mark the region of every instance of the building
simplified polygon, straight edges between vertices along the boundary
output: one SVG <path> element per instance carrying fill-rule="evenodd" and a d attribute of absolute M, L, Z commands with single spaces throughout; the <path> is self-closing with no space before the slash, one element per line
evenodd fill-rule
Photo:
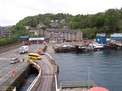
<path fill-rule="evenodd" d="M 39 21 L 39 25 L 38 23 L 37 27 L 42 28 L 42 27 L 46 27 L 46 26 L 43 22 Z"/>
<path fill-rule="evenodd" d="M 96 36 L 96 42 L 100 43 L 101 44 L 106 44 L 106 37 L 104 33 L 98 33 Z"/>
<path fill-rule="evenodd" d="M 42 30 L 29 30 L 29 31 L 32 37 L 33 36 L 38 36 L 36 37 L 44 35 L 44 31 Z"/>
<path fill-rule="evenodd" d="M 72 42 L 72 41 L 76 42 L 77 41 L 81 41 L 82 39 L 82 32 L 80 30 L 76 30 L 64 29 L 57 30 L 55 29 L 49 29 L 45 31 L 45 39 L 49 41 L 48 42 L 60 43 L 65 42 Z"/>
<path fill-rule="evenodd" d="M 122 33 L 114 33 L 110 35 L 111 41 L 112 43 L 122 46 Z"/>
<path fill-rule="evenodd" d="M 111 34 L 110 38 L 111 36 L 111 40 L 120 41 L 122 41 L 122 33 L 114 33 L 112 34 Z"/>
<path fill-rule="evenodd" d="M 0 38 L 6 38 L 11 36 L 10 27 L 0 27 Z"/>
<path fill-rule="evenodd" d="M 29 38 L 29 42 L 33 44 L 39 44 L 44 42 L 44 37 L 39 37 L 37 38 Z"/>
<path fill-rule="evenodd" d="M 51 22 L 49 25 L 50 27 L 55 28 L 59 26 L 58 22 Z"/>
<path fill-rule="evenodd" d="M 20 40 L 23 44 L 27 45 L 30 44 L 28 40 L 29 40 L 29 36 L 20 36 Z"/>

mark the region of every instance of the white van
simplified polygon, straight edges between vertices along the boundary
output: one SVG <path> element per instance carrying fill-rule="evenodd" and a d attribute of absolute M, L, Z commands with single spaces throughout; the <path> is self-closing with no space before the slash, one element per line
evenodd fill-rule
<path fill-rule="evenodd" d="M 11 59 L 10 63 L 13 64 L 20 62 L 21 61 L 17 58 L 11 58 Z"/>
<path fill-rule="evenodd" d="M 19 52 L 20 54 L 27 53 L 29 48 L 27 47 L 29 46 L 21 46 L 19 50 Z"/>

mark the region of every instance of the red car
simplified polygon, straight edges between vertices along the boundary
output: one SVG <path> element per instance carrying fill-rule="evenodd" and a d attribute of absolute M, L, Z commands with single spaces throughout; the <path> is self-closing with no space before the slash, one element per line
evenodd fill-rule
<path fill-rule="evenodd" d="M 45 53 L 41 50 L 40 49 L 36 52 L 40 55 L 44 55 Z"/>

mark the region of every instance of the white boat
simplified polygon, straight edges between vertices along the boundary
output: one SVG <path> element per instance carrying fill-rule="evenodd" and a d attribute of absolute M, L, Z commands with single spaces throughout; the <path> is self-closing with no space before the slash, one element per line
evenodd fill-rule
<path fill-rule="evenodd" d="M 95 49 L 103 49 L 104 47 L 104 45 L 102 44 L 96 43 L 98 42 L 92 42 L 94 43 L 90 43 L 89 46 L 94 48 Z"/>

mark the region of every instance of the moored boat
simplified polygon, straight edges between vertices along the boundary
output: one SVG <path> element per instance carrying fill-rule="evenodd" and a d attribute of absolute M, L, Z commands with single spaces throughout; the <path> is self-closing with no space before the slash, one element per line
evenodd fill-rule
<path fill-rule="evenodd" d="M 104 45 L 102 44 L 96 43 L 98 42 L 92 42 L 94 43 L 90 43 L 89 46 L 92 47 L 93 47 L 93 49 L 94 49 L 97 50 L 95 49 L 99 50 L 104 49 Z"/>

